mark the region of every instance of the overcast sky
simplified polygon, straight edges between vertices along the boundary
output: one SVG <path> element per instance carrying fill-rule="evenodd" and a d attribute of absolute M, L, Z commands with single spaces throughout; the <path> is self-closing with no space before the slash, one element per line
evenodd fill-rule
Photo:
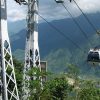
<path fill-rule="evenodd" d="M 53 20 L 57 20 L 65 18 L 67 18 L 70 16 L 67 13 L 67 12 L 61 4 L 56 4 L 55 0 L 39 0 L 39 13 L 45 18 L 50 21 Z M 26 18 L 27 7 L 25 6 L 21 6 L 17 4 L 14 0 L 7 0 L 8 2 L 7 1 L 8 5 L 7 3 L 8 9 L 8 20 L 11 21 L 15 21 L 22 20 Z M 83 11 L 83 12 L 88 13 L 95 13 L 100 12 L 100 0 L 75 0 L 80 7 Z M 76 17 L 80 15 L 81 13 L 77 7 L 74 2 L 70 3 L 69 0 L 63 0 L 65 1 L 64 5 L 67 7 L 68 7 L 69 10 L 73 15 L 74 16 Z"/>

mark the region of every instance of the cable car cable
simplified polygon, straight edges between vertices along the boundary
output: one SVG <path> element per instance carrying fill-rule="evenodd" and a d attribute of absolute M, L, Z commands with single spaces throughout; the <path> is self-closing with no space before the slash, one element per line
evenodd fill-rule
<path fill-rule="evenodd" d="M 97 50 L 96 52 L 95 48 L 92 52 L 91 49 L 88 54 L 87 61 L 93 63 L 93 65 L 96 63 L 100 63 L 100 57 L 99 59 L 100 54 L 100 50 Z M 91 23 L 91 22 L 87 16 L 82 10 L 79 6 L 75 1 L 76 0 L 73 0 L 74 2 L 82 13 L 88 22 L 91 26 L 96 32 L 98 34 L 100 34 L 97 30 L 93 23 Z"/>
<path fill-rule="evenodd" d="M 90 43 L 90 46 L 92 44 L 88 37 L 84 31 L 78 23 L 73 17 L 71 13 L 63 3 L 62 5 L 68 13 L 76 25 L 80 30 L 84 36 Z"/>
<path fill-rule="evenodd" d="M 89 19 L 85 13 L 84 13 L 75 0 L 73 0 L 76 5 L 83 15 L 91 26 L 98 34 L 98 32 L 97 30 L 91 21 Z"/>
<path fill-rule="evenodd" d="M 76 46 L 78 48 L 83 51 L 83 49 L 73 41 L 68 37 L 61 31 L 52 24 L 49 22 L 43 17 L 38 13 L 39 17 L 43 19 L 47 24 L 48 22 L 49 27 L 50 26 L 54 29 L 61 35 L 66 39 L 70 41 L 71 43 L 72 41 L 72 44 Z M 83 52 L 86 53 L 86 51 Z"/>

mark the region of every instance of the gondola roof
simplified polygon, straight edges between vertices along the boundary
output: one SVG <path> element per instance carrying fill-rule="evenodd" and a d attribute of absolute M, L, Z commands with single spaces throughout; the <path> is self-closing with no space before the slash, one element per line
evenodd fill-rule
<path fill-rule="evenodd" d="M 94 49 L 100 49 L 100 45 L 97 45 L 99 46 L 94 47 Z"/>

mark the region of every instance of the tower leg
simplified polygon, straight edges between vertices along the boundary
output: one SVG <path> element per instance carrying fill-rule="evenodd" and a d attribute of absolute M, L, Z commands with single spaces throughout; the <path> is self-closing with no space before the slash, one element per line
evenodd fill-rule
<path fill-rule="evenodd" d="M 23 88 L 24 90 L 23 91 L 25 92 L 23 96 L 23 100 L 28 100 L 28 96 L 30 95 L 29 93 L 30 91 L 28 87 L 29 85 L 29 83 L 26 84 L 26 82 L 29 82 L 30 78 L 26 73 L 33 67 L 39 68 L 41 71 L 40 64 L 40 56 L 38 42 L 38 0 L 28 0 L 28 10 L 27 25 L 27 31 L 26 42 L 25 55 L 25 59 L 24 74 L 24 81 L 25 79 L 24 84 L 24 88 Z M 36 78 L 33 74 L 33 80 L 37 79 Z M 35 72 L 34 74 L 36 74 Z"/>
<path fill-rule="evenodd" d="M 8 34 L 7 25 L 7 13 L 6 4 L 6 0 L 0 0 L 0 64 L 1 72 L 2 88 L 2 100 L 19 100 L 18 92 L 17 87 L 16 81 L 14 68 L 13 63 L 11 50 L 9 38 Z"/>

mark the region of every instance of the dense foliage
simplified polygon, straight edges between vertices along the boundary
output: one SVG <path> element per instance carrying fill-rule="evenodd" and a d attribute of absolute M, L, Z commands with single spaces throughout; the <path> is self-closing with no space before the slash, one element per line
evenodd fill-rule
<path fill-rule="evenodd" d="M 15 70 L 16 77 L 17 85 L 20 97 L 22 94 L 22 89 L 23 75 L 23 70 L 24 64 L 20 61 L 13 57 L 13 59 Z"/>
<path fill-rule="evenodd" d="M 28 71 L 27 75 L 32 79 L 34 75 L 36 78 L 36 80 L 30 80 L 29 82 L 30 86 L 29 87 L 31 91 L 30 90 L 30 95 L 29 100 L 100 100 L 100 80 L 89 80 L 91 79 L 85 80 L 79 77 L 79 73 L 78 66 L 76 69 L 76 66 L 70 63 L 66 69 L 66 70 L 67 71 L 62 74 L 50 74 L 42 72 L 37 68 L 32 68 L 32 69 Z M 19 90 L 20 100 L 23 92 L 22 90 L 23 76 L 23 64 L 19 61 L 14 58 L 14 63 L 16 75 L 18 90 Z M 39 84 L 41 83 L 41 79 L 40 76 L 47 76 L 48 78 L 48 79 L 43 85 Z"/>
<path fill-rule="evenodd" d="M 80 89 L 77 96 L 77 100 L 100 100 L 100 84 L 96 83 L 92 81 L 85 81 L 85 82 L 81 88 Z M 83 86 L 84 86 L 84 87 L 83 88 Z"/>
<path fill-rule="evenodd" d="M 78 95 L 78 96 L 77 100 L 100 100 L 100 89 L 87 87 L 88 88 L 85 88 L 81 89 Z"/>

